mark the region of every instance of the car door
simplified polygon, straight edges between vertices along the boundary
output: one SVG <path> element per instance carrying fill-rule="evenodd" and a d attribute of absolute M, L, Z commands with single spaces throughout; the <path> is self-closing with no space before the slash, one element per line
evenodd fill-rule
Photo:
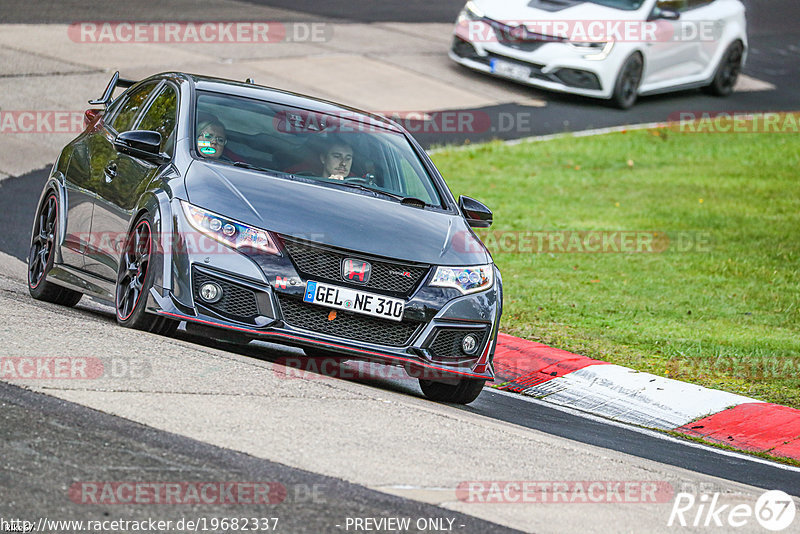
<path fill-rule="evenodd" d="M 84 253 L 91 242 L 91 222 L 94 200 L 94 192 L 91 184 L 89 148 L 93 136 L 98 135 L 96 131 L 85 134 L 81 139 L 75 142 L 65 175 L 66 201 L 64 208 L 66 214 L 65 237 L 61 251 L 63 263 L 80 269 L 84 268 Z"/>
<path fill-rule="evenodd" d="M 681 14 L 685 36 L 689 34 L 694 38 L 691 59 L 686 62 L 685 71 L 687 76 L 700 76 L 708 67 L 712 61 L 718 49 L 722 44 L 721 37 L 724 23 L 721 17 L 719 8 L 721 3 L 714 0 L 687 0 L 687 7 Z"/>
<path fill-rule="evenodd" d="M 65 184 L 67 191 L 65 240 L 62 255 L 64 263 L 79 268 L 84 268 L 84 254 L 91 254 L 91 248 L 99 246 L 98 238 L 91 233 L 91 227 L 94 202 L 98 187 L 102 179 L 98 170 L 103 168 L 104 162 L 112 157 L 114 152 L 109 137 L 108 126 L 114 119 L 130 95 L 126 92 L 120 96 L 104 111 L 103 115 L 92 129 L 84 132 L 73 142 L 71 155 L 65 177 Z"/>
<path fill-rule="evenodd" d="M 111 230 L 119 226 L 109 222 L 109 217 L 115 216 L 117 210 L 109 209 L 109 200 L 114 198 L 113 193 L 109 196 L 119 173 L 120 155 L 112 144 L 118 134 L 133 129 L 159 83 L 154 81 L 134 87 L 121 96 L 123 100 L 113 116 L 110 116 L 103 129 L 89 140 L 88 145 L 90 168 L 89 172 L 92 189 L 95 193 L 91 221 L 91 238 L 84 257 L 84 269 L 93 274 L 112 280 L 116 278 L 116 263 L 124 233 L 124 228 L 122 235 Z"/>
<path fill-rule="evenodd" d="M 646 72 L 642 85 L 656 84 L 666 86 L 687 82 L 686 78 L 698 73 L 698 37 L 694 34 L 698 29 L 696 22 L 693 18 L 687 15 L 699 1 L 707 2 L 711 0 L 657 0 L 652 16 L 657 24 L 656 36 L 654 40 L 645 43 L 645 55 Z M 681 17 L 677 20 L 668 20 L 657 16 L 661 10 L 669 10 L 677 12 Z"/>

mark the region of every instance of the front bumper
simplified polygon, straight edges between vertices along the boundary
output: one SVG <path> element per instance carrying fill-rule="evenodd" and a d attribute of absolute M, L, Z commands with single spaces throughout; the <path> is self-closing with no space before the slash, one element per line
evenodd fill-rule
<path fill-rule="evenodd" d="M 168 289 L 152 292 L 148 305 L 149 312 L 179 320 L 222 329 L 245 337 L 301 347 L 314 347 L 352 358 L 405 367 L 413 375 L 435 380 L 458 377 L 490 380 L 494 378 L 492 363 L 502 305 L 500 276 L 495 267 L 495 281 L 492 287 L 482 292 L 465 295 L 454 289 L 431 287 L 427 283 L 434 269 L 430 267 L 423 271 L 415 287 L 405 296 L 387 293 L 406 302 L 402 321 L 393 321 L 302 302 L 306 284 L 311 279 L 336 284 L 334 280 L 320 280 L 302 272 L 285 247 L 280 256 L 249 252 L 245 253 L 216 245 L 189 245 L 182 241 L 190 230 L 180 211 L 175 213 L 175 242 L 180 244 L 168 253 L 172 268 L 172 282 Z M 204 303 L 198 294 L 201 281 L 211 281 L 223 288 L 226 300 L 214 304 Z M 462 337 L 471 333 L 480 342 L 472 354 L 465 353 L 461 347 Z"/>
<path fill-rule="evenodd" d="M 472 41 L 456 29 L 448 56 L 454 61 L 468 68 L 528 85 L 549 90 L 606 99 L 611 97 L 619 68 L 618 51 L 613 49 L 607 58 L 599 60 L 590 60 L 583 57 L 584 53 L 573 48 L 565 42 L 546 42 L 531 50 L 522 50 L 496 42 L 480 42 Z M 500 72 L 493 68 L 493 63 L 498 61 L 521 66 L 530 71 L 528 76 L 513 76 Z"/>

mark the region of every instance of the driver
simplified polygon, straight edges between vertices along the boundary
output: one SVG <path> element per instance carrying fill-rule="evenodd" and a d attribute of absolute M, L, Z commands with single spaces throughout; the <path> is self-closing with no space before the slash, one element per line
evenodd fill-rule
<path fill-rule="evenodd" d="M 329 179 L 343 180 L 350 175 L 351 168 L 353 160 L 353 151 L 352 146 L 342 140 L 337 139 L 330 143 L 324 151 L 320 155 L 320 160 L 323 166 L 323 171 L 322 176 Z"/>
<path fill-rule="evenodd" d="M 212 119 L 203 121 L 198 124 L 197 149 L 204 157 L 212 159 L 218 159 L 224 161 L 231 161 L 223 153 L 227 140 L 226 130 L 223 124 L 217 119 Z"/>

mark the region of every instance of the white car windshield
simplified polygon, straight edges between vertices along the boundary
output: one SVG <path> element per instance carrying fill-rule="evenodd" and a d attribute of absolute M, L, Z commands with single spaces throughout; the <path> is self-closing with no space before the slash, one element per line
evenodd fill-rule
<path fill-rule="evenodd" d="M 645 1 L 643 0 L 585 0 L 585 1 L 596 4 L 622 10 L 631 11 L 639 9 Z M 537 0 L 541 3 L 546 4 L 558 3 L 548 0 Z"/>

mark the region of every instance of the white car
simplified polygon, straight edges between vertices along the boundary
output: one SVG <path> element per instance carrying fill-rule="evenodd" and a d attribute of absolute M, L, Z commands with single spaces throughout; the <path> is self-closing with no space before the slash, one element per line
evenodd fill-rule
<path fill-rule="evenodd" d="M 747 47 L 745 9 L 740 0 L 470 0 L 457 18 L 449 57 L 469 68 L 540 88 L 605 99 L 624 109 L 633 105 L 638 96 L 703 86 L 712 94 L 723 96 L 731 94 L 745 60 Z"/>

